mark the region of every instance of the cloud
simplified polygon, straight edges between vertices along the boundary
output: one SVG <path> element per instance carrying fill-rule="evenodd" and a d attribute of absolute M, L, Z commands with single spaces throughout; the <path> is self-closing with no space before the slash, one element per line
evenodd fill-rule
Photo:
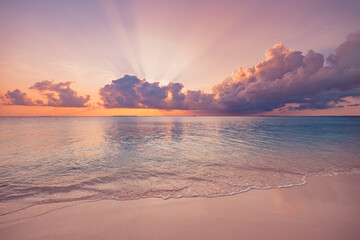
<path fill-rule="evenodd" d="M 16 89 L 12 91 L 7 91 L 7 93 L 3 96 L 0 97 L 2 101 L 3 101 L 5 105 L 34 105 L 33 101 L 27 96 L 27 94 L 18 89 Z"/>
<path fill-rule="evenodd" d="M 360 32 L 348 35 L 345 42 L 338 47 L 335 54 L 331 54 L 327 59 L 328 65 L 324 65 L 324 56 L 311 50 L 305 55 L 298 51 L 290 50 L 281 44 L 277 44 L 266 52 L 266 60 L 251 68 L 245 71 L 241 68 L 231 76 L 218 85 L 214 86 L 213 91 L 216 94 L 218 103 L 224 106 L 225 112 L 240 113 L 259 113 L 273 110 L 282 107 L 290 103 L 299 103 L 298 107 L 291 110 L 312 109 L 325 109 L 335 107 L 337 103 L 342 102 L 344 98 L 349 96 L 358 97 L 360 93 Z"/>
<path fill-rule="evenodd" d="M 204 111 L 211 113 L 230 114 L 249 114 L 267 112 L 289 106 L 287 110 L 324 109 L 338 107 L 338 103 L 344 102 L 346 97 L 360 97 L 360 31 L 349 35 L 344 43 L 337 48 L 335 54 L 330 55 L 325 62 L 324 56 L 310 49 L 305 56 L 302 52 L 288 49 L 282 44 L 276 44 L 265 53 L 266 59 L 257 65 L 246 70 L 240 68 L 222 82 L 212 88 L 212 93 L 205 93 L 201 91 L 183 91 L 183 85 L 179 83 L 171 83 L 166 86 L 161 86 L 157 83 L 150 83 L 145 80 L 141 80 L 135 76 L 125 76 L 100 89 L 99 93 L 106 108 L 147 108 L 170 109 L 184 109 Z"/>
<path fill-rule="evenodd" d="M 168 98 L 167 87 L 163 87 L 159 86 L 159 83 L 150 83 L 140 79 L 135 76 L 124 75 L 126 76 L 117 80 L 112 81 L 112 83 L 105 86 L 98 91 L 101 97 L 104 102 L 104 106 L 108 108 L 140 108 L 144 107 L 151 108 L 165 108 L 166 98 Z"/>
<path fill-rule="evenodd" d="M 188 90 L 184 94 L 182 90 L 184 86 L 180 83 L 172 83 L 172 82 L 165 86 L 160 86 L 158 82 L 150 83 L 145 80 L 140 80 L 139 77 L 126 75 L 119 79 L 112 81 L 112 83 L 104 86 L 99 91 L 103 104 L 106 108 L 140 108 L 173 109 L 191 109 L 202 110 L 207 109 L 213 105 L 214 99 L 214 94 L 207 94 L 201 91 L 192 91 Z"/>
<path fill-rule="evenodd" d="M 64 82 L 56 83 L 53 81 L 46 80 L 39 82 L 35 83 L 30 89 L 38 90 L 40 93 L 46 97 L 47 101 L 45 105 L 49 106 L 60 107 L 86 107 L 87 103 L 90 99 L 90 96 L 88 95 L 84 97 L 82 96 L 78 96 L 77 92 L 70 88 L 71 82 Z"/>
<path fill-rule="evenodd" d="M 2 101 L 7 105 L 16 105 L 39 106 L 43 106 L 66 107 L 84 107 L 88 106 L 87 104 L 90 99 L 90 95 L 84 96 L 78 96 L 77 92 L 70 88 L 71 82 L 64 82 L 56 83 L 53 81 L 43 80 L 45 81 L 37 82 L 29 88 L 39 92 L 45 99 L 45 101 L 39 100 L 33 100 L 27 96 L 27 94 L 18 89 L 12 91 L 8 91 L 5 95 L 1 97 Z"/>

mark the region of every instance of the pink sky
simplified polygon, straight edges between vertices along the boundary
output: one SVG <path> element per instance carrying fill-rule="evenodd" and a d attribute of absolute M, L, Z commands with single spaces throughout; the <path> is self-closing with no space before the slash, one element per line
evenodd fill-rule
<path fill-rule="evenodd" d="M 1 98 L 0 115 L 172 115 L 217 114 L 232 115 L 237 114 L 330 115 L 360 115 L 358 95 L 360 83 L 360 61 L 356 56 L 347 58 L 351 63 L 346 65 L 337 63 L 330 70 L 331 61 L 325 61 L 332 52 L 339 63 L 352 52 L 360 55 L 357 34 L 351 42 L 347 37 L 349 33 L 359 33 L 360 2 L 355 1 L 164 1 L 4 1 L 0 3 L 0 91 Z M 300 74 L 301 69 L 305 66 L 303 62 L 296 63 L 276 77 L 282 80 L 275 87 L 266 83 L 273 80 L 271 74 L 285 68 L 277 63 L 267 67 L 272 60 L 264 54 L 281 42 L 287 50 L 276 57 L 287 57 L 292 52 L 300 51 L 299 61 L 303 61 L 311 50 L 322 55 L 325 60 L 323 67 L 316 69 L 317 73 Z M 119 86 L 111 80 L 123 79 L 124 75 L 132 75 L 149 84 L 160 82 L 154 88 L 159 95 L 159 99 L 146 97 L 147 92 L 143 92 L 143 83 L 135 85 L 136 97 L 131 103 L 116 102 L 109 105 L 106 101 L 116 101 L 118 95 L 124 97 L 124 91 L 116 91 Z M 168 94 L 170 82 L 183 84 L 181 103 Z M 239 77 L 239 66 L 245 70 L 254 66 L 260 71 L 254 74 L 257 84 L 256 88 L 252 84 L 251 76 Z M 7 93 L 16 89 L 26 93 L 28 101 L 17 102 Z M 35 83 L 45 82 L 53 80 L 53 85 L 41 89 L 34 87 Z M 206 101 L 188 97 L 201 89 L 201 96 L 208 97 Z M 112 95 L 105 97 L 98 92 L 107 85 Z M 350 46 L 350 50 L 336 52 L 340 44 Z M 239 89 L 239 82 L 244 82 L 244 91 Z M 228 78 L 232 78 L 230 85 L 225 83 Z M 300 91 L 303 87 L 305 83 L 307 91 Z M 282 89 L 289 94 L 279 94 Z M 55 84 L 73 82 L 61 86 Z M 294 77 L 289 80 L 289 72 Z M 328 85 L 330 80 L 337 82 Z M 300 84 L 291 85 L 294 81 Z"/>

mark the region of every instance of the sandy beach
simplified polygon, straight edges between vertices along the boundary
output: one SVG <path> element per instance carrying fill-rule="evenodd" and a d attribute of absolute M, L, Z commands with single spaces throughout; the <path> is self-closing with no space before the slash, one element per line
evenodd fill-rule
<path fill-rule="evenodd" d="M 360 174 L 319 177 L 311 177 L 307 179 L 308 183 L 302 186 L 287 188 L 264 190 L 254 190 L 233 196 L 210 198 L 195 198 L 163 200 L 159 199 L 147 199 L 128 201 L 105 200 L 101 201 L 76 204 L 35 217 L 9 223 L 3 223 L 0 227 L 0 239 L 106 239 L 349 239 L 360 239 Z"/>

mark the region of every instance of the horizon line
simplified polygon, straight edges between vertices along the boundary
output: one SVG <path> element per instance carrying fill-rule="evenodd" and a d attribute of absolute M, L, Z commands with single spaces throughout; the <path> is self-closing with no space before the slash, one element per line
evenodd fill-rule
<path fill-rule="evenodd" d="M 75 116 L 57 115 L 39 115 L 29 116 L 25 115 L 21 116 L 11 115 L 3 115 L 5 116 L 0 116 L 0 118 L 3 117 L 128 117 L 179 117 L 360 117 L 360 115 L 295 115 L 297 116 L 291 115 L 181 115 L 177 116 L 169 115 L 159 116 L 145 115 L 141 116 L 137 115 L 110 115 L 112 116 L 107 115 L 87 116 L 79 116 L 73 115 Z"/>

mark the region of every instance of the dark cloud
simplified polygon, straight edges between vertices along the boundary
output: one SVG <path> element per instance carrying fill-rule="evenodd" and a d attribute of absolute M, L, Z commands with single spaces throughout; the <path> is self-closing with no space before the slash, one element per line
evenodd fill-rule
<path fill-rule="evenodd" d="M 16 89 L 12 91 L 7 91 L 7 93 L 3 96 L 1 96 L 1 99 L 5 105 L 34 105 L 33 101 L 27 96 L 27 94 L 18 89 Z"/>
<path fill-rule="evenodd" d="M 12 91 L 8 91 L 5 95 L 1 97 L 4 104 L 11 105 L 43 106 L 66 107 L 86 107 L 90 97 L 88 94 L 86 97 L 78 96 L 77 92 L 70 88 L 71 82 L 64 82 L 56 83 L 52 81 L 45 80 L 45 81 L 38 82 L 31 86 L 30 89 L 37 90 L 45 97 L 46 101 L 38 100 L 33 100 L 28 97 L 26 93 L 22 92 L 18 89 Z"/>
<path fill-rule="evenodd" d="M 360 104 L 351 104 L 346 106 L 350 107 L 355 107 L 360 106 Z"/>
<path fill-rule="evenodd" d="M 150 83 L 145 80 L 141 80 L 135 76 L 124 75 L 124 77 L 113 81 L 99 90 L 99 92 L 106 108 L 145 108 L 168 109 L 198 109 L 200 110 L 207 109 L 213 105 L 214 99 L 214 94 L 207 94 L 201 91 L 187 91 L 183 94 L 183 85 L 179 83 L 170 83 L 165 86 L 160 86 L 158 82 Z"/>
<path fill-rule="evenodd" d="M 281 44 L 276 45 L 267 51 L 265 61 L 245 71 L 240 69 L 230 77 L 224 80 L 221 84 L 214 86 L 213 91 L 217 97 L 217 101 L 220 105 L 225 106 L 224 111 L 234 113 L 257 113 L 269 111 L 285 106 L 286 104 L 295 103 L 300 105 L 292 110 L 311 109 L 324 109 L 336 107 L 338 102 L 342 102 L 345 97 L 360 95 L 360 32 L 348 35 L 345 42 L 338 47 L 335 54 L 331 54 L 327 59 L 328 65 L 324 65 L 324 56 L 311 50 L 305 55 L 298 51 L 289 50 Z"/>

